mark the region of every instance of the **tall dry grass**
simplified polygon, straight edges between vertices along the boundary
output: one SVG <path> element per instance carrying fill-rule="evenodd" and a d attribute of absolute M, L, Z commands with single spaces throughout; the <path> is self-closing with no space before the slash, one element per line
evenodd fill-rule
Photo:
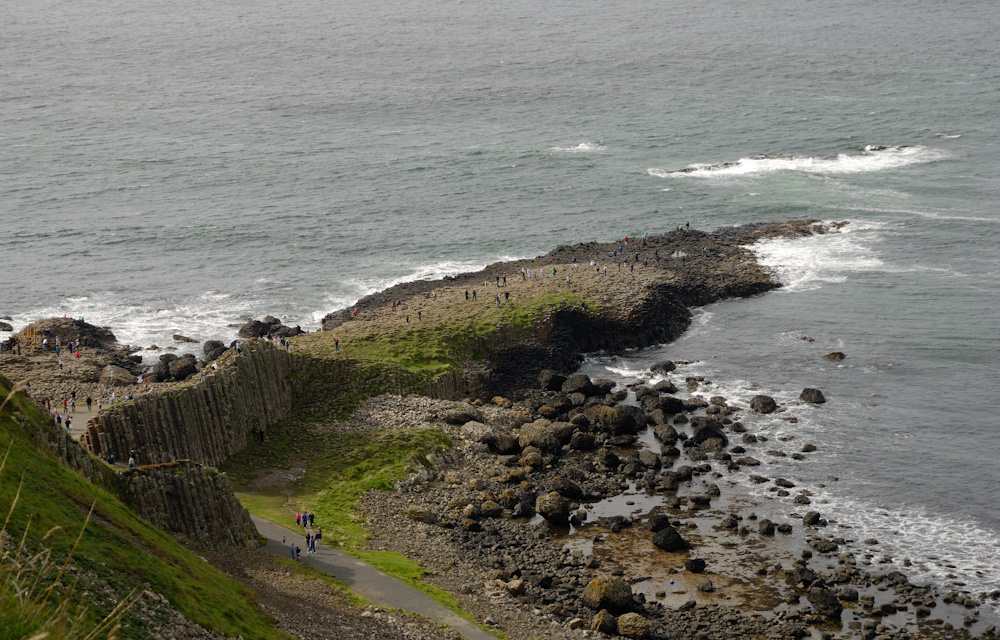
<path fill-rule="evenodd" d="M 98 621 L 87 615 L 87 609 L 78 590 L 78 576 L 68 585 L 62 581 L 93 513 L 93 504 L 71 550 L 61 564 L 54 559 L 47 548 L 32 554 L 27 545 L 31 521 L 29 516 L 17 545 L 8 533 L 24 484 L 23 475 L 8 510 L 0 534 L 0 640 L 116 640 L 119 636 L 122 615 L 138 600 L 139 594 L 136 590 L 119 601 L 111 612 Z M 0 478 L 3 477 L 13 445 L 13 440 L 8 447 L 0 466 Z M 12 396 L 23 387 L 23 383 L 12 388 L 0 406 L 1 412 Z M 42 545 L 63 528 L 56 526 L 45 533 L 41 540 Z"/>

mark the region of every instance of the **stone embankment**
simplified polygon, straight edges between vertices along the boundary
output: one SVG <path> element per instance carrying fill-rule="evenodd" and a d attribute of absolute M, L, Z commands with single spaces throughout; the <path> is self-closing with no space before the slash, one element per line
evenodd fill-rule
<path fill-rule="evenodd" d="M 135 451 L 140 464 L 163 463 L 186 459 L 209 465 L 217 465 L 264 433 L 267 427 L 283 417 L 290 409 L 292 396 L 290 383 L 291 361 L 289 353 L 266 342 L 251 341 L 234 357 L 230 366 L 223 366 L 185 386 L 163 393 L 153 393 L 140 396 L 133 401 L 122 403 L 92 419 L 81 439 L 83 445 L 96 456 L 103 457 L 113 454 L 120 460 L 127 459 L 130 451 Z"/>

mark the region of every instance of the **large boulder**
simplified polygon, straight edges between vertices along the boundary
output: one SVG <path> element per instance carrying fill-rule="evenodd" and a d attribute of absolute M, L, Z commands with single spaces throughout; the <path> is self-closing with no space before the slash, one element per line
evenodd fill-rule
<path fill-rule="evenodd" d="M 268 335 L 271 330 L 271 325 L 267 323 L 254 320 L 250 320 L 239 329 L 238 335 L 242 338 L 246 339 L 263 337 Z"/>
<path fill-rule="evenodd" d="M 722 441 L 723 446 L 728 445 L 728 441 L 727 436 L 723 433 L 721 429 L 714 424 L 704 424 L 696 428 L 692 437 L 693 441 L 700 445 L 710 439 L 718 439 Z"/>
<path fill-rule="evenodd" d="M 654 436 L 663 444 L 672 445 L 678 440 L 678 434 L 676 430 L 673 426 L 663 423 L 665 424 L 657 424 L 653 429 Z"/>
<path fill-rule="evenodd" d="M 520 452 L 520 447 L 517 439 L 509 434 L 502 432 L 487 432 L 480 437 L 479 441 L 487 445 L 492 452 L 497 454 L 506 455 L 516 454 Z"/>
<path fill-rule="evenodd" d="M 197 372 L 197 362 L 195 357 L 191 354 L 185 354 L 185 355 L 169 363 L 169 369 L 170 377 L 178 381 L 184 380 Z"/>
<path fill-rule="evenodd" d="M 653 537 L 652 541 L 655 546 L 660 549 L 669 552 L 673 552 L 685 550 L 690 548 L 690 544 L 682 538 L 675 528 L 669 526 L 657 532 Z"/>
<path fill-rule="evenodd" d="M 607 432 L 617 435 L 638 433 L 639 428 L 645 425 L 646 417 L 637 407 L 626 405 L 609 406 L 603 405 L 595 405 L 585 409 L 584 414 L 594 430 Z"/>
<path fill-rule="evenodd" d="M 750 408 L 757 413 L 766 414 L 774 413 L 777 409 L 777 404 L 774 399 L 769 396 L 763 395 L 755 395 L 750 402 Z"/>
<path fill-rule="evenodd" d="M 661 393 L 672 394 L 677 393 L 677 387 L 672 381 L 668 380 L 662 380 L 653 385 L 653 389 Z"/>
<path fill-rule="evenodd" d="M 108 364 L 102 371 L 98 383 L 109 386 L 125 386 L 134 384 L 136 381 L 136 377 L 126 369 Z"/>
<path fill-rule="evenodd" d="M 543 369 L 538 376 L 538 385 L 542 390 L 551 391 L 557 391 L 561 390 L 563 384 L 567 380 L 566 376 L 550 369 Z"/>
<path fill-rule="evenodd" d="M 215 360 L 223 354 L 224 354 L 227 349 L 226 345 L 222 341 L 216 340 L 209 340 L 204 343 L 203 348 L 205 359 L 208 362 Z"/>
<path fill-rule="evenodd" d="M 553 490 L 552 492 L 538 496 L 535 503 L 535 510 L 547 520 L 554 523 L 561 524 L 568 522 L 569 516 L 569 502 L 559 493 Z"/>
<path fill-rule="evenodd" d="M 807 594 L 807 600 L 819 614 L 831 619 L 839 620 L 843 611 L 843 607 L 836 595 L 824 588 L 815 586 L 810 588 Z"/>
<path fill-rule="evenodd" d="M 676 367 L 675 363 L 671 361 L 662 361 L 655 363 L 649 368 L 652 373 L 665 374 L 674 371 Z"/>
<path fill-rule="evenodd" d="M 564 382 L 561 388 L 562 392 L 566 394 L 581 393 L 587 396 L 595 395 L 596 389 L 588 375 L 582 374 L 578 374 L 570 377 Z"/>
<path fill-rule="evenodd" d="M 282 325 L 275 328 L 274 327 L 270 333 L 270 337 L 281 338 L 289 338 L 306 333 L 298 325 L 291 327 Z"/>
<path fill-rule="evenodd" d="M 613 390 L 617 383 L 608 379 L 597 379 L 592 382 L 594 389 L 596 395 L 605 395 L 609 393 Z"/>
<path fill-rule="evenodd" d="M 803 402 L 817 404 L 821 404 L 826 402 L 825 396 L 820 390 L 813 388 L 804 388 L 799 397 L 799 400 Z"/>
<path fill-rule="evenodd" d="M 617 631 L 620 636 L 627 638 L 648 638 L 650 635 L 650 627 L 648 621 L 638 613 L 630 612 L 619 617 L 617 621 Z"/>
<path fill-rule="evenodd" d="M 0 321 L 0 331 L 10 332 L 13 331 L 13 326 L 7 322 L 3 321 Z"/>
<path fill-rule="evenodd" d="M 585 606 L 598 611 L 605 609 L 614 614 L 622 614 L 630 611 L 634 605 L 632 587 L 620 577 L 614 576 L 604 576 L 592 579 L 583 590 L 582 601 Z"/>
<path fill-rule="evenodd" d="M 532 446 L 544 451 L 556 451 L 560 449 L 562 443 L 558 439 L 556 432 L 549 428 L 552 423 L 544 419 L 540 419 L 521 427 L 518 439 L 518 443 L 521 448 Z"/>
<path fill-rule="evenodd" d="M 446 411 L 440 418 L 448 424 L 455 425 L 462 425 L 471 421 L 484 422 L 484 418 L 480 411 L 472 405 L 467 403 L 457 403 L 453 407 Z"/>

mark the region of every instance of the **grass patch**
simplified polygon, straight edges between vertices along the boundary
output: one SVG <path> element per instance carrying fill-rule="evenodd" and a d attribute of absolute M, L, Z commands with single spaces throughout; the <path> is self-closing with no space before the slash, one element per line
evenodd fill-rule
<path fill-rule="evenodd" d="M 438 427 L 422 427 L 395 431 L 370 431 L 348 434 L 327 434 L 308 436 L 303 428 L 297 432 L 305 444 L 302 454 L 309 450 L 306 476 L 291 485 L 294 495 L 289 498 L 279 493 L 236 493 L 241 502 L 253 513 L 289 528 L 294 524 L 294 513 L 315 512 L 317 526 L 323 529 L 323 541 L 361 559 L 387 574 L 395 577 L 424 593 L 447 608 L 473 622 L 475 618 L 462 610 L 457 599 L 445 591 L 427 584 L 420 579 L 427 573 L 419 564 L 397 552 L 367 549 L 369 534 L 357 506 L 361 498 L 369 490 L 390 490 L 406 473 L 406 469 L 426 463 L 425 455 L 442 452 L 452 445 L 448 436 Z M 245 470 L 236 469 L 231 462 L 227 471 L 234 478 L 247 475 Z"/>
<path fill-rule="evenodd" d="M 591 312 L 599 312 L 599 306 L 592 300 L 578 293 L 557 289 L 522 295 L 498 307 L 488 302 L 467 303 L 435 298 L 428 301 L 423 321 L 419 322 L 410 314 L 410 322 L 405 321 L 406 313 L 399 312 L 368 321 L 349 321 L 333 331 L 298 336 L 295 341 L 295 353 L 315 358 L 349 359 L 366 366 L 378 365 L 415 374 L 420 380 L 426 381 L 457 370 L 468 360 L 483 360 L 482 349 L 499 330 L 506 327 L 529 331 L 554 309 L 560 307 L 586 308 Z M 340 349 L 334 347 L 334 338 L 339 339 Z"/>
<path fill-rule="evenodd" d="M 47 554 L 60 565 L 71 555 L 70 569 L 60 582 L 70 584 L 79 577 L 78 590 L 94 594 L 84 602 L 70 603 L 82 615 L 84 628 L 93 628 L 114 609 L 114 602 L 108 595 L 100 595 L 104 584 L 119 599 L 148 583 L 150 589 L 165 596 L 174 608 L 196 623 L 229 636 L 241 635 L 248 639 L 286 639 L 290 637 L 276 629 L 273 620 L 254 605 L 254 592 L 219 572 L 164 533 L 139 518 L 114 497 L 63 466 L 54 456 L 40 450 L 24 431 L 47 429 L 47 419 L 25 395 L 15 394 L 0 415 L 0 451 L 11 450 L 0 480 L 0 511 L 6 513 L 13 506 L 6 532 L 15 540 L 24 539 L 26 554 Z M 120 638 L 152 638 L 152 632 L 144 622 L 127 610 L 121 620 Z M 73 593 L 59 588 L 45 604 L 54 613 Z M 6 620 L 18 601 L 0 598 L 0 619 Z M 0 398 L 6 397 L 10 384 L 0 377 Z M 91 504 L 94 513 L 87 523 Z"/>

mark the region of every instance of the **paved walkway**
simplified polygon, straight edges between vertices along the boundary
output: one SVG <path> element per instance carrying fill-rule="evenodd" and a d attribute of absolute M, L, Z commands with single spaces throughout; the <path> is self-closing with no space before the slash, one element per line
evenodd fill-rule
<path fill-rule="evenodd" d="M 398 580 L 383 573 L 359 559 L 339 551 L 320 541 L 315 554 L 300 553 L 300 561 L 335 577 L 374 605 L 397 608 L 422 615 L 451 628 L 468 640 L 496 640 L 496 637 L 439 604 L 423 593 Z M 290 545 L 293 541 L 301 549 L 304 545 L 303 529 L 291 530 L 259 517 L 251 516 L 259 532 L 267 538 L 266 550 L 290 559 Z M 282 544 L 282 536 L 287 537 L 288 543 Z"/>

